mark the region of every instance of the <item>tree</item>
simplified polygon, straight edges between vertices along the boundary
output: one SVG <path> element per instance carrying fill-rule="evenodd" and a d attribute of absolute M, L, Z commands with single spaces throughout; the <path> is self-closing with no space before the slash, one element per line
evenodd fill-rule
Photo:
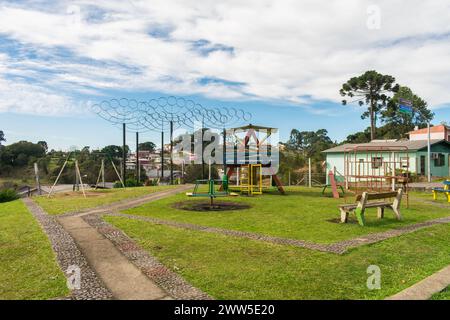
<path fill-rule="evenodd" d="M 9 165 L 15 167 L 23 166 L 27 164 L 32 157 L 37 159 L 43 157 L 45 154 L 44 150 L 41 145 L 40 145 L 25 141 L 19 141 L 21 142 L 14 143 L 3 148 L 2 152 L 0 155 L 0 161 L 2 164 Z"/>
<path fill-rule="evenodd" d="M 400 135 L 404 135 L 413 130 L 415 126 L 424 126 L 433 119 L 434 113 L 430 110 L 428 108 L 427 102 L 412 92 L 410 88 L 402 86 L 399 89 L 388 103 L 386 109 L 380 114 L 382 115 L 381 119 L 391 130 L 399 132 Z M 412 115 L 404 114 L 399 111 L 399 99 L 404 99 L 412 102 L 412 108 L 413 110 Z"/>
<path fill-rule="evenodd" d="M 6 141 L 5 136 L 4 138 L 4 133 L 1 129 L 0 132 L 0 147 L 2 142 L 2 141 Z"/>
<path fill-rule="evenodd" d="M 48 150 L 48 146 L 46 141 L 38 141 L 37 144 L 42 146 L 42 147 L 45 151 L 46 154 Z"/>
<path fill-rule="evenodd" d="M 114 145 L 108 145 L 101 150 L 101 152 L 106 154 L 110 157 L 114 159 L 115 158 L 122 158 L 122 147 Z M 128 154 L 129 150 L 129 148 L 126 144 L 125 149 L 126 154 Z"/>
<path fill-rule="evenodd" d="M 316 131 L 299 131 L 294 128 L 291 132 L 290 137 L 285 146 L 290 150 L 301 151 L 304 157 L 312 157 L 314 156 L 320 158 L 320 152 L 331 147 L 334 145 L 332 140 L 328 137 L 328 133 L 326 129 L 320 129 Z"/>
<path fill-rule="evenodd" d="M 142 151 L 147 151 L 154 152 L 156 148 L 156 145 L 152 142 L 148 141 L 150 142 L 144 142 L 139 144 L 139 150 Z"/>
<path fill-rule="evenodd" d="M 367 105 L 368 109 L 361 116 L 362 119 L 370 118 L 370 128 L 371 140 L 375 139 L 376 121 L 376 117 L 387 104 L 390 98 L 387 94 L 397 92 L 399 89 L 399 85 L 395 83 L 395 78 L 389 75 L 383 75 L 373 70 L 366 72 L 360 76 L 352 78 L 345 83 L 344 83 L 340 91 L 341 96 L 351 98 L 351 99 L 355 98 L 356 99 L 350 102 L 358 102 L 359 106 Z M 346 99 L 342 101 L 343 106 L 349 103 Z"/>

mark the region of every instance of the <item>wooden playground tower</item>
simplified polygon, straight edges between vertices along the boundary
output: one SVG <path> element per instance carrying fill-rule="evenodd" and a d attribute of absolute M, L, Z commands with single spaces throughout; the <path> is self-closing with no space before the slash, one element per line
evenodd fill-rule
<path fill-rule="evenodd" d="M 264 189 L 271 187 L 273 181 L 280 193 L 285 194 L 283 186 L 274 169 L 271 161 L 268 162 L 263 159 L 264 155 L 271 156 L 273 147 L 269 142 L 272 134 L 279 129 L 248 124 L 248 125 L 231 129 L 233 133 L 227 145 L 224 160 L 224 170 L 225 171 L 229 182 L 233 175 L 236 177 L 236 186 L 229 185 L 230 188 L 238 188 L 242 194 L 255 195 L 262 194 Z"/>

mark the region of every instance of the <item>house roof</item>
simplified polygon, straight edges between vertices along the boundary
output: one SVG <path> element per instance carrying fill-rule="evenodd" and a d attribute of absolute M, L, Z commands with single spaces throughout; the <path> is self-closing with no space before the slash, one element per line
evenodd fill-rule
<path fill-rule="evenodd" d="M 353 150 L 357 148 L 362 151 L 366 150 L 379 151 L 384 151 L 382 150 L 391 151 L 400 151 L 406 149 L 410 150 L 415 151 L 427 148 L 427 140 L 418 140 L 416 141 L 394 141 L 396 142 L 389 141 L 383 142 L 377 141 L 373 141 L 369 143 L 353 144 L 345 144 L 328 149 L 323 151 L 325 153 L 333 153 L 348 152 Z M 431 145 L 437 144 L 442 142 L 450 146 L 449 142 L 443 139 L 435 139 L 430 141 Z"/>
<path fill-rule="evenodd" d="M 242 129 L 243 130 L 247 130 L 251 129 L 258 130 L 277 130 L 277 128 L 268 127 L 256 125 L 250 124 L 247 125 L 235 128 L 232 128 L 232 130 Z"/>
<path fill-rule="evenodd" d="M 450 129 L 448 126 L 442 124 L 440 125 L 430 127 L 430 132 L 432 133 L 445 132 L 445 131 Z M 420 129 L 409 132 L 409 134 L 425 134 L 428 132 L 428 128 L 423 128 L 421 129 Z"/>

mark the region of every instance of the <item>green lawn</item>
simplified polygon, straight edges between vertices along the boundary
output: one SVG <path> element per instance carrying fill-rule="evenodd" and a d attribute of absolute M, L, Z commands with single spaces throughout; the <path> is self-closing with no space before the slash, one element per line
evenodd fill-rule
<path fill-rule="evenodd" d="M 276 245 L 245 239 L 181 229 L 118 217 L 106 216 L 106 220 L 121 229 L 167 266 L 180 274 L 191 283 L 218 299 L 381 299 L 394 294 L 408 287 L 450 264 L 449 246 L 450 240 L 450 225 L 439 225 L 378 243 L 357 248 L 344 255 L 338 255 L 289 246 Z M 366 286 L 367 277 L 366 268 L 373 263 L 381 268 L 381 290 L 368 290 Z"/>
<path fill-rule="evenodd" d="M 386 210 L 385 218 L 381 220 L 376 219 L 376 209 L 370 209 L 366 211 L 367 227 L 362 227 L 355 223 L 341 224 L 329 221 L 339 219 L 338 203 L 353 203 L 354 195 L 344 199 L 335 199 L 321 195 L 321 189 L 316 188 L 310 189 L 303 187 L 287 187 L 288 195 L 284 196 L 275 192 L 254 197 L 238 196 L 240 197 L 219 198 L 228 201 L 244 202 L 250 204 L 251 208 L 246 210 L 217 212 L 212 213 L 187 211 L 173 208 L 173 203 L 184 201 L 199 201 L 199 198 L 189 198 L 183 194 L 177 195 L 124 211 L 124 213 L 147 216 L 170 220 L 243 231 L 247 231 L 282 237 L 306 240 L 321 243 L 331 243 L 371 233 L 384 231 L 423 221 L 445 216 L 450 216 L 450 210 L 424 203 L 419 200 L 410 200 L 410 206 L 407 210 L 404 200 L 401 211 L 403 216 L 403 221 L 397 221 L 390 210 Z"/>
<path fill-rule="evenodd" d="M 432 300 L 450 300 L 450 287 L 447 287 L 446 289 L 441 292 L 436 294 L 432 296 Z"/>
<path fill-rule="evenodd" d="M 58 266 L 49 241 L 36 221 L 21 201 L 17 200 L 12 202 L 4 203 L 0 203 L 0 299 L 46 299 L 64 296 L 68 294 L 65 277 Z"/>
<path fill-rule="evenodd" d="M 104 205 L 123 200 L 143 196 L 155 192 L 166 190 L 176 186 L 152 186 L 150 187 L 141 187 L 121 189 L 123 188 L 100 190 L 91 190 L 87 191 L 87 198 L 84 198 L 82 192 L 69 192 L 57 193 L 48 198 L 44 196 L 35 197 L 34 200 L 45 210 L 50 214 L 60 214 L 68 212 L 72 212 Z"/>

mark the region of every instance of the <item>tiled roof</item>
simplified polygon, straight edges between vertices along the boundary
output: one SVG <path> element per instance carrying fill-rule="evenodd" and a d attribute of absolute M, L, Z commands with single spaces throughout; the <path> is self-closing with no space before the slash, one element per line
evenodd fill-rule
<path fill-rule="evenodd" d="M 362 151 L 363 150 L 385 150 L 398 151 L 403 150 L 406 148 L 409 150 L 419 150 L 427 147 L 427 140 L 418 140 L 416 141 L 406 141 L 384 142 L 374 142 L 358 144 L 345 144 L 332 148 L 322 151 L 325 153 L 329 153 L 348 152 L 353 150 L 357 148 Z M 450 143 L 442 139 L 436 139 L 430 141 L 432 145 L 442 142 L 444 142 L 450 146 Z"/>

